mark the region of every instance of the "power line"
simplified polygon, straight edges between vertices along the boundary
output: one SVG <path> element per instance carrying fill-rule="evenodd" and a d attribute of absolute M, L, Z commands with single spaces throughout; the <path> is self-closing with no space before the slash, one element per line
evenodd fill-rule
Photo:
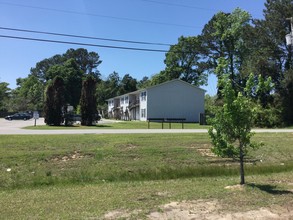
<path fill-rule="evenodd" d="M 65 13 L 72 14 L 91 16 L 97 17 L 108 18 L 117 20 L 121 20 L 133 22 L 144 23 L 160 25 L 171 26 L 181 27 L 188 28 L 203 28 L 201 27 L 193 26 L 189 25 L 179 24 L 170 23 L 154 21 L 138 19 L 127 18 L 123 17 L 119 17 L 106 15 L 89 13 L 84 13 L 76 11 L 66 10 L 60 9 L 48 8 L 36 6 L 27 5 L 19 4 L 4 2 L 0 2 L 0 4 L 22 7 L 36 9 L 50 11 Z"/>
<path fill-rule="evenodd" d="M 216 11 L 215 9 L 211 9 L 199 7 L 189 5 L 179 4 L 167 2 L 164 2 L 152 0 L 142 0 L 140 1 L 147 2 L 158 4 L 171 6 L 180 7 L 192 9 L 202 10 L 211 11 Z"/>
<path fill-rule="evenodd" d="M 107 45 L 93 44 L 76 42 L 68 41 L 49 40 L 48 39 L 32 38 L 22 37 L 6 35 L 0 35 L 1 38 L 6 38 L 22 40 L 34 41 L 43 42 L 55 43 L 62 44 L 68 44 L 73 45 L 86 46 L 97 47 L 114 49 L 131 50 L 137 51 L 154 52 L 158 52 L 165 53 L 169 51 L 165 50 L 153 49 L 145 48 L 141 48 L 127 47 L 113 46 Z"/>
<path fill-rule="evenodd" d="M 157 4 L 170 6 L 177 7 L 192 9 L 199 10 L 209 11 L 216 12 L 221 11 L 221 10 L 214 8 L 209 8 L 199 7 L 191 5 L 180 4 L 168 2 L 165 2 L 153 0 L 140 0 L 140 1 L 152 3 Z M 260 16 L 254 13 L 254 18 L 255 17 Z M 253 13 L 249 13 L 253 15 Z"/>
<path fill-rule="evenodd" d="M 136 41 L 125 40 L 117 39 L 104 38 L 87 36 L 80 35 L 76 35 L 60 33 L 49 32 L 32 30 L 24 29 L 20 29 L 4 27 L 0 27 L 0 29 L 4 30 L 13 31 L 24 32 L 31 33 L 44 34 L 48 35 L 61 36 L 77 38 L 91 39 L 95 40 L 99 40 L 115 42 L 129 43 L 136 44 L 154 45 L 165 46 L 171 46 L 171 44 L 159 43 L 150 42 Z"/>

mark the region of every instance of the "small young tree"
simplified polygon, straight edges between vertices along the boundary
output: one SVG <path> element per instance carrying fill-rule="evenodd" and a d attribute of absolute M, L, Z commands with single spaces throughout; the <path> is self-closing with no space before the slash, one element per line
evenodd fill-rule
<path fill-rule="evenodd" d="M 251 138 L 253 135 L 251 129 L 253 122 L 253 111 L 250 107 L 250 100 L 239 92 L 238 95 L 233 89 L 231 80 L 225 75 L 219 82 L 222 87 L 223 88 L 221 92 L 223 99 L 224 106 L 217 110 L 214 118 L 210 120 L 211 126 L 209 130 L 209 134 L 212 140 L 213 147 L 212 151 L 216 154 L 223 157 L 227 157 L 235 159 L 239 159 L 240 165 L 240 175 L 241 179 L 240 184 L 245 184 L 244 171 L 244 159 L 248 152 L 249 148 L 254 148 L 259 145 L 251 142 Z"/>
<path fill-rule="evenodd" d="M 65 104 L 65 100 L 64 96 L 65 92 L 64 86 L 64 82 L 62 78 L 58 76 L 54 78 L 52 83 L 48 85 L 46 92 L 44 108 L 45 119 L 45 123 L 48 125 L 60 126 L 63 120 L 63 111 Z"/>
<path fill-rule="evenodd" d="M 90 76 L 88 76 L 83 82 L 82 87 L 80 103 L 81 119 L 81 125 L 91 126 L 94 120 L 95 120 L 96 108 L 96 94 L 95 96 L 96 88 L 96 81 L 94 77 Z"/>

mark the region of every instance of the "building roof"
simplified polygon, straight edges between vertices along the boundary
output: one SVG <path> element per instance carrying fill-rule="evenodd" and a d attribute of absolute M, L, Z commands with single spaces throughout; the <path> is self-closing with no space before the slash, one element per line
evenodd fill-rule
<path fill-rule="evenodd" d="M 162 85 L 171 83 L 175 81 L 178 81 L 182 83 L 191 87 L 195 88 L 204 92 L 206 92 L 206 90 L 202 89 L 187 82 L 179 79 L 174 79 L 169 81 L 163 82 L 163 83 L 148 87 L 147 89 L 146 87 L 146 90 L 151 89 L 155 87 L 158 87 Z"/>
<path fill-rule="evenodd" d="M 205 92 L 207 91 L 203 89 L 190 84 L 190 83 L 184 81 L 179 79 L 174 79 L 169 81 L 168 81 L 152 86 L 142 89 L 127 93 L 126 93 L 122 95 L 111 98 L 106 100 L 107 101 L 114 99 L 117 99 L 122 97 L 126 95 L 137 94 L 143 91 L 146 91 L 153 88 L 161 86 L 165 84 L 167 84 L 171 83 L 175 81 L 178 81 L 185 84 L 186 85 L 192 87 L 201 91 Z"/>

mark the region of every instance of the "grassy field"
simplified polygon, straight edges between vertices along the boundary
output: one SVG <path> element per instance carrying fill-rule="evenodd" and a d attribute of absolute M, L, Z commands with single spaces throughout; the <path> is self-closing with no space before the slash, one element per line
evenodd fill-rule
<path fill-rule="evenodd" d="M 281 134 L 256 134 L 254 140 L 265 142 L 263 147 L 251 153 L 247 160 L 246 170 L 248 186 L 240 193 L 224 189 L 225 186 L 234 185 L 239 182 L 238 163 L 230 160 L 216 157 L 210 153 L 210 141 L 207 134 L 163 134 L 93 135 L 46 135 L 42 136 L 12 135 L 1 135 L 0 142 L 0 214 L 2 219 L 74 219 L 99 218 L 109 211 L 114 210 L 128 210 L 132 215 L 133 219 L 143 218 L 151 211 L 158 210 L 159 205 L 174 201 L 206 199 L 205 200 L 215 199 L 221 202 L 223 209 L 232 211 L 240 205 L 245 210 L 269 206 L 293 206 L 292 192 L 293 184 L 293 133 L 283 133 Z"/>
<path fill-rule="evenodd" d="M 37 130 L 41 129 L 45 130 L 54 129 L 148 129 L 148 122 L 142 121 L 117 121 L 113 123 L 107 123 L 107 119 L 104 123 L 99 122 L 97 125 L 93 126 L 81 126 L 80 124 L 76 124 L 72 126 L 49 126 L 45 125 L 29 126 L 25 128 L 27 129 L 37 129 Z M 207 126 L 200 125 L 197 123 L 184 123 L 183 125 L 185 129 L 206 129 L 209 127 Z M 171 123 L 171 125 L 168 123 L 163 123 L 163 128 L 168 130 L 170 125 L 172 129 L 182 129 L 182 124 L 180 123 Z M 150 122 L 150 129 L 162 129 L 162 123 L 158 122 Z"/>

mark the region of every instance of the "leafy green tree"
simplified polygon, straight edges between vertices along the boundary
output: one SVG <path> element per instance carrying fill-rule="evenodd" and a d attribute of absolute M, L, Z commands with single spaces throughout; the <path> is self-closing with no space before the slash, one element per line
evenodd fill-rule
<path fill-rule="evenodd" d="M 14 91 L 15 97 L 14 95 L 13 101 L 19 110 L 25 111 L 26 110 L 39 110 L 43 108 L 43 96 L 44 86 L 42 82 L 36 77 L 32 75 L 30 75 L 26 78 L 19 78 L 15 81 L 17 81 L 17 86 L 18 86 Z"/>
<path fill-rule="evenodd" d="M 105 82 L 106 85 L 108 89 L 107 88 L 107 93 L 108 93 L 110 97 L 114 97 L 120 95 L 121 85 L 121 80 L 119 74 L 120 73 L 114 72 L 109 75 Z"/>
<path fill-rule="evenodd" d="M 114 72 L 109 75 L 106 80 L 100 80 L 96 87 L 97 101 L 97 105 L 98 109 L 106 112 L 107 111 L 107 107 L 106 100 L 113 97 L 120 95 L 122 90 L 121 85 L 121 80 L 118 73 L 114 71 Z"/>
<path fill-rule="evenodd" d="M 265 27 L 263 28 L 266 39 L 271 47 L 270 49 L 274 49 L 274 55 L 284 64 L 279 68 L 283 68 L 286 70 L 293 69 L 293 59 L 292 54 L 293 52 L 290 47 L 286 45 L 285 39 L 285 35 L 290 32 L 290 22 L 285 19 L 291 17 L 292 17 L 293 5 L 291 0 L 267 0 L 265 4 L 265 8 L 264 13 L 265 20 L 261 22 L 260 26 Z"/>
<path fill-rule="evenodd" d="M 93 76 L 98 80 L 100 76 L 100 74 L 97 68 L 102 62 L 99 57 L 98 53 L 94 52 L 89 52 L 85 49 L 84 48 L 80 48 L 75 50 L 73 49 L 69 49 L 64 55 L 68 61 L 68 59 L 74 59 L 76 63 L 82 71 L 83 73 L 92 75 Z"/>
<path fill-rule="evenodd" d="M 107 99 L 112 98 L 107 92 L 109 88 L 107 86 L 105 81 L 101 80 L 98 84 L 97 82 L 96 88 L 97 100 L 97 108 L 102 110 L 106 110 L 107 109 L 106 102 Z"/>
<path fill-rule="evenodd" d="M 266 79 L 261 75 L 255 76 L 254 74 L 250 74 L 247 80 L 245 89 L 244 90 L 244 91 L 248 97 L 254 100 L 259 103 L 262 107 L 266 107 L 268 104 L 268 99 L 272 97 L 271 96 L 270 94 L 274 88 L 274 83 L 272 83 L 272 79 L 273 78 L 269 77 Z"/>
<path fill-rule="evenodd" d="M 164 70 L 163 70 L 158 73 L 153 75 L 149 81 L 146 85 L 151 86 L 157 85 L 167 81 L 170 80 L 170 79 L 166 71 Z"/>
<path fill-rule="evenodd" d="M 48 125 L 60 126 L 63 121 L 63 116 L 65 109 L 66 103 L 65 105 L 65 100 L 64 93 L 65 95 L 64 81 L 62 77 L 58 76 L 56 76 L 51 83 L 47 86 L 45 100 L 44 111 L 45 123 Z"/>
<path fill-rule="evenodd" d="M 249 148 L 253 148 L 257 147 L 257 144 L 251 142 L 251 138 L 253 135 L 251 128 L 253 124 L 253 110 L 247 106 L 251 104 L 249 99 L 242 95 L 239 91 L 237 94 L 233 88 L 231 80 L 227 76 L 223 75 L 223 78 L 219 81 L 223 88 L 222 90 L 223 102 L 224 103 L 223 107 L 217 110 L 214 118 L 210 119 L 211 126 L 208 132 L 211 138 L 213 146 L 212 151 L 216 154 L 223 157 L 227 157 L 235 159 L 239 159 L 240 167 L 240 184 L 245 184 L 244 165 L 244 159 L 248 152 Z"/>
<path fill-rule="evenodd" d="M 202 39 L 202 47 L 207 48 L 205 56 L 207 57 L 205 68 L 209 71 L 217 74 L 218 79 L 220 80 L 222 72 L 216 73 L 216 69 L 219 64 L 219 58 L 225 59 L 228 65 L 225 66 L 226 70 L 225 72 L 228 73 L 232 83 L 234 89 L 240 89 L 244 81 L 242 80 L 247 76 L 243 76 L 244 73 L 241 74 L 242 65 L 246 56 L 249 55 L 250 50 L 246 45 L 244 40 L 245 38 L 245 31 L 250 27 L 250 21 L 251 17 L 249 13 L 238 8 L 231 13 L 226 13 L 220 12 L 213 16 L 213 17 L 204 28 L 201 35 Z M 218 86 L 219 90 L 222 89 Z M 218 93 L 219 97 L 220 97 L 219 91 Z"/>
<path fill-rule="evenodd" d="M 119 92 L 121 95 L 127 93 L 132 92 L 137 90 L 137 80 L 129 75 L 130 74 L 126 74 L 122 79 L 120 85 L 121 88 Z"/>
<path fill-rule="evenodd" d="M 149 77 L 145 76 L 139 81 L 138 80 L 137 88 L 140 89 L 149 87 L 150 85 L 151 79 L 150 81 Z"/>
<path fill-rule="evenodd" d="M 165 75 L 165 80 L 180 79 L 196 86 L 204 85 L 207 81 L 207 75 L 202 67 L 204 63 L 202 59 L 202 55 L 204 48 L 202 47 L 202 43 L 201 38 L 196 36 L 190 37 L 185 37 L 181 36 L 178 40 L 178 44 L 172 45 L 166 55 L 165 62 L 166 66 L 165 70 L 161 74 Z"/>
<path fill-rule="evenodd" d="M 217 106 L 216 102 L 217 98 L 216 96 L 211 96 L 207 94 L 205 96 L 205 114 L 208 116 L 210 116 L 214 114 L 215 110 L 215 109 Z"/>
<path fill-rule="evenodd" d="M 57 76 L 62 77 L 64 81 L 65 91 L 65 98 L 66 102 L 76 108 L 79 103 L 81 91 L 82 81 L 82 79 L 84 75 L 82 71 L 79 68 L 74 59 L 68 59 L 64 64 L 60 65 L 56 65 L 52 66 L 47 70 L 47 74 L 48 78 L 52 79 Z"/>
<path fill-rule="evenodd" d="M 9 84 L 5 82 L 0 82 L 0 111 L 7 111 L 8 109 L 8 103 L 11 90 L 8 86 L 9 86 Z"/>
<path fill-rule="evenodd" d="M 293 103 L 290 97 L 293 97 L 292 84 L 293 53 L 292 46 L 287 46 L 285 40 L 285 35 L 290 32 L 290 23 L 285 19 L 293 16 L 292 15 L 293 7 L 292 0 L 267 0 L 265 4 L 264 16 L 264 20 L 255 20 L 255 31 L 257 38 L 256 45 L 252 47 L 255 48 L 252 54 L 256 54 L 252 58 L 251 66 L 260 71 L 252 71 L 263 76 L 271 76 L 272 81 L 275 85 L 274 104 L 273 108 L 282 109 L 283 113 L 282 117 L 285 124 L 293 124 Z"/>
<path fill-rule="evenodd" d="M 272 59 L 272 57 L 276 57 L 277 51 L 277 47 L 273 45 L 274 40 L 269 36 L 263 36 L 267 34 L 268 30 L 263 26 L 263 22 L 257 21 L 259 20 L 254 20 L 254 27 L 247 28 L 244 39 L 246 47 L 250 48 L 250 52 L 245 58 L 242 63 L 242 71 L 248 73 L 255 73 L 255 77 L 261 75 L 265 79 L 271 77 L 272 81 L 275 85 L 276 89 L 280 87 L 281 71 L 280 73 L 278 61 L 276 62 L 275 58 Z"/>
<path fill-rule="evenodd" d="M 275 108 L 271 103 L 272 95 L 270 94 L 274 89 L 274 84 L 270 76 L 266 79 L 260 75 L 257 78 L 254 74 L 250 74 L 248 79 L 246 83 L 246 86 L 244 90 L 246 96 L 253 102 L 250 107 L 254 109 L 254 121 L 253 125 L 259 127 L 275 127 L 281 124 L 280 116 L 281 116 L 281 108 Z"/>
<path fill-rule="evenodd" d="M 65 58 L 61 55 L 57 54 L 50 58 L 47 58 L 43 60 L 38 62 L 35 67 L 31 68 L 30 73 L 32 75 L 36 77 L 42 82 L 44 83 L 51 79 L 51 80 L 54 78 L 50 78 L 47 76 L 47 72 L 51 66 L 64 64 L 63 63 L 65 62 Z"/>
<path fill-rule="evenodd" d="M 53 66 L 57 66 L 55 65 L 62 66 L 68 60 L 73 59 L 75 62 L 78 68 L 84 75 L 84 76 L 88 74 L 92 75 L 97 79 L 98 79 L 100 75 L 98 69 L 97 71 L 97 67 L 101 64 L 101 61 L 99 56 L 98 53 L 93 52 L 89 52 L 85 49 L 81 48 L 77 49 L 71 49 L 67 50 L 64 54 L 57 54 L 50 58 L 47 58 L 37 63 L 35 67 L 31 69 L 31 75 L 37 76 L 36 77 L 45 84 L 48 80 L 52 80 L 52 73 L 48 74 L 48 70 Z"/>
<path fill-rule="evenodd" d="M 89 76 L 83 81 L 82 85 L 82 89 L 80 102 L 81 120 L 81 125 L 90 126 L 92 125 L 95 120 L 95 115 L 97 112 L 96 107 L 96 81 L 94 77 L 93 76 Z"/>

